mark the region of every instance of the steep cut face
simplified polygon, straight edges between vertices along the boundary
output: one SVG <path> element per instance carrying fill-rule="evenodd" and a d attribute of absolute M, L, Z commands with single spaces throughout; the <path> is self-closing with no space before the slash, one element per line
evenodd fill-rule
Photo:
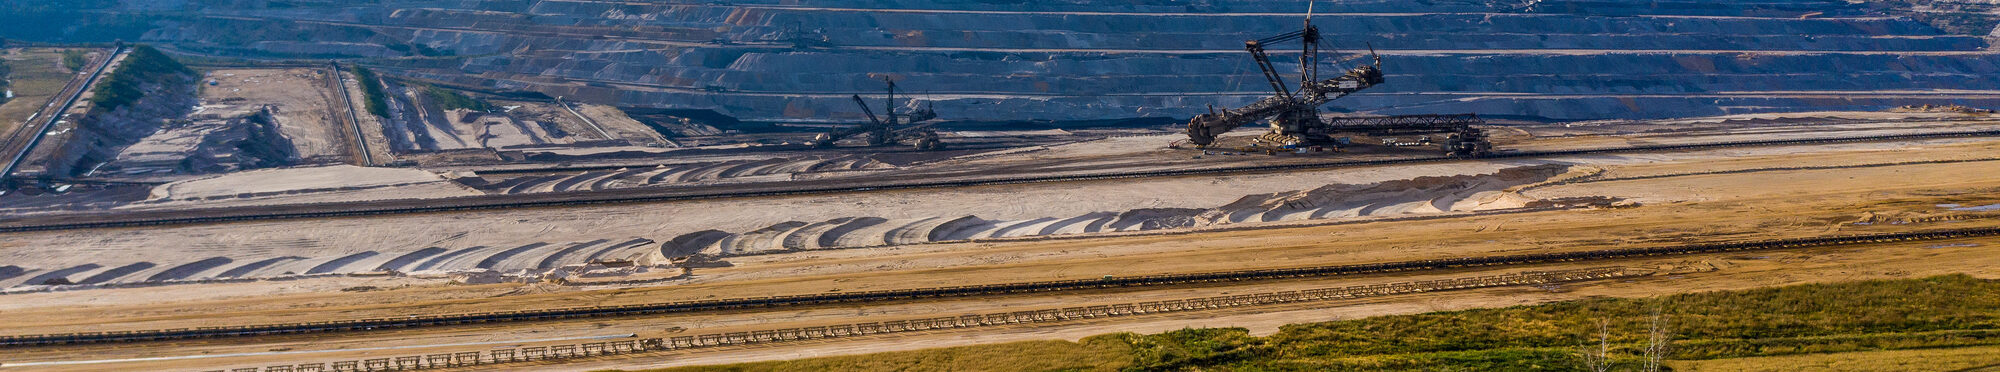
<path fill-rule="evenodd" d="M 563 1 L 391 1 L 376 5 L 297 2 L 291 8 L 126 2 L 124 12 L 145 17 L 79 19 L 132 33 L 131 39 L 175 44 L 188 51 L 228 55 L 423 56 L 378 61 L 397 66 L 396 74 L 494 87 L 533 90 L 579 100 L 654 108 L 709 110 L 745 120 L 859 120 L 846 97 L 892 75 L 918 98 L 935 102 L 945 120 L 1047 119 L 1074 120 L 1159 116 L 1188 117 L 1215 106 L 1241 105 L 1268 93 L 1269 87 L 1243 48 L 1243 41 L 1296 29 L 1305 16 L 1306 2 L 1219 0 L 1198 2 L 754 1 L 724 5 L 693 1 L 623 2 L 567 0 Z M 1975 3 L 1938 2 L 1917 13 L 1906 3 L 1805 0 L 1553 1 L 1320 1 L 1313 19 L 1332 48 L 1351 55 L 1372 46 L 1383 55 L 1387 84 L 1331 104 L 1331 108 L 1387 114 L 1460 113 L 1557 119 L 1654 118 L 1781 111 L 1866 110 L 1921 104 L 2000 105 L 2000 93 L 1977 89 L 2000 83 L 1996 59 L 1986 48 L 1992 22 Z M 8 37 L 70 40 L 95 34 L 0 29 Z M 1273 57 L 1279 71 L 1296 71 L 1296 58 Z"/>

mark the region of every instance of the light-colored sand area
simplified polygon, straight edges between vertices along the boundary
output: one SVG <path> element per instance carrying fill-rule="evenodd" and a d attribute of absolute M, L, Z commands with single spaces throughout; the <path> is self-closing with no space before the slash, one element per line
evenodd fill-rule
<path fill-rule="evenodd" d="M 351 109 L 359 125 L 366 149 L 373 160 L 376 164 L 386 164 L 394 162 L 398 159 L 392 149 L 387 135 L 383 118 L 373 115 L 366 110 L 366 96 L 362 88 L 362 84 L 351 71 L 344 69 L 339 74 L 348 96 L 346 101 L 334 100 L 338 104 L 352 103 Z M 348 110 L 350 107 L 335 106 L 339 110 Z M 341 91 L 336 88 L 335 92 Z"/>
<path fill-rule="evenodd" d="M 1433 156 L 1427 150 L 1411 148 L 1382 151 L 1267 155 L 1218 150 L 1169 149 L 1168 144 L 1182 138 L 1179 134 L 1125 135 L 1059 144 L 1015 147 L 896 167 L 875 161 L 847 161 L 879 155 L 811 156 L 797 157 L 791 161 L 775 161 L 772 154 L 754 152 L 674 156 L 669 167 L 654 167 L 663 161 L 652 159 L 577 163 L 573 165 L 635 165 L 625 170 L 582 172 L 562 177 L 498 177 L 470 184 L 488 193 L 522 193 L 575 191 L 644 186 L 756 182 L 811 182 L 827 179 L 859 180 L 877 176 L 925 177 L 932 180 L 987 179 L 1019 174 L 1053 175 L 1279 164 L 1341 160 L 1381 160 L 1412 156 Z M 1898 113 L 1813 113 L 1802 118 L 1753 118 L 1732 120 L 1748 122 L 1684 132 L 1677 129 L 1663 134 L 1649 131 L 1674 127 L 1646 122 L 1619 125 L 1652 128 L 1645 130 L 1607 128 L 1603 125 L 1581 124 L 1582 131 L 1596 134 L 1579 137 L 1512 138 L 1502 145 L 1503 150 L 1547 150 L 1748 140 L 1975 130 L 1994 127 L 1988 122 L 1943 120 L 1977 116 L 1954 114 Z M 550 145 L 532 152 L 577 156 L 616 152 L 670 155 L 678 149 L 637 146 L 569 147 Z M 343 194 L 297 193 L 264 197 L 246 203 L 259 205 L 340 201 Z M 1603 159 L 1642 158 L 1652 155 L 1638 153 L 1577 157 L 1581 162 L 1616 161 Z M 518 123 L 492 126 L 518 132 L 542 130 L 540 126 Z M 532 164 L 513 166 L 445 167 L 454 170 L 506 169 L 547 166 Z M 1932 122 L 1852 122 L 1889 118 L 1933 118 Z M 956 216 L 925 216 L 917 218 L 977 216 L 988 219 L 1004 219 L 987 213 L 967 213 Z M 579 109 L 609 115 L 616 110 L 585 105 Z M 1843 121 L 1822 123 L 1808 118 L 1854 116 Z M 363 127 L 369 136 L 379 136 L 380 125 Z M 1142 206 L 1082 212 L 1089 213 L 1151 208 Z M 1725 119 L 1701 118 L 1674 122 L 1721 122 Z M 434 190 L 409 190 L 414 197 L 434 194 Z M 1255 130 L 1235 131 L 1232 136 L 1255 135 Z M 735 227 L 713 227 L 723 231 L 745 231 Z M 475 144 L 483 137 L 474 133 L 468 140 Z M 385 156 L 376 160 L 379 165 L 395 159 Z M 1215 204 L 1183 206 L 1193 208 L 1215 207 Z M 1049 215 L 1032 217 L 1068 218 L 1073 216 Z M 893 217 L 875 216 L 833 216 L 824 219 L 848 217 Z M 1297 190 L 1262 190 L 1266 193 Z M 387 146 L 372 146 L 373 151 Z"/>
<path fill-rule="evenodd" d="M 1330 220 L 1524 208 L 1535 200 L 1507 191 L 1512 188 L 1540 182 L 1571 172 L 1568 166 L 1551 164 L 1500 169 L 1491 173 L 1420 177 L 1363 184 L 1332 184 L 1312 189 L 1248 195 L 1227 204 L 1202 208 L 1148 208 L 1124 210 L 1101 210 L 1074 216 L 1049 216 L 1027 219 L 989 219 L 974 215 L 895 219 L 870 216 L 849 216 L 814 222 L 788 221 L 749 231 L 732 232 L 708 230 L 676 236 L 667 245 L 665 257 L 699 254 L 726 256 L 781 253 L 804 250 L 880 246 L 968 240 L 1177 229 L 1251 223 L 1314 220 Z"/>
<path fill-rule="evenodd" d="M 1493 190 L 1533 180 L 1384 194 L 1373 199 L 1320 199 L 1306 203 L 1285 203 L 1285 197 L 1244 197 L 1293 193 L 1333 185 L 1367 185 L 1420 178 L 1491 174 L 1510 168 L 1547 164 L 1581 164 L 1610 169 L 1625 164 L 1681 163 L 1695 166 L 1721 158 L 1792 157 L 1879 159 L 1888 151 L 1901 151 L 1898 162 L 1919 158 L 1980 158 L 1993 144 L 1976 140 L 1940 140 L 1914 143 L 1870 143 L 1733 149 L 1704 152 L 1591 156 L 1559 159 L 1474 161 L 1231 176 L 1151 178 L 1102 182 L 1014 185 L 842 195 L 710 200 L 652 204 L 496 211 L 472 214 L 408 215 L 372 218 L 258 222 L 97 231 L 37 232 L 0 236 L 0 256 L 24 272 L 0 280 L 0 287 L 41 284 L 56 279 L 81 284 L 266 277 L 387 270 L 536 270 L 606 258 L 636 258 L 666 242 L 688 243 L 688 234 L 704 231 L 748 232 L 750 247 L 869 246 L 877 236 L 923 235 L 924 239 L 898 243 L 1018 236 L 1036 233 L 1082 232 L 1107 215 L 1139 210 L 1205 209 L 1243 202 L 1243 207 L 1211 217 L 1212 221 L 1267 223 L 1317 215 L 1331 220 L 1443 209 L 1437 200 L 1464 201 L 1496 196 Z M 1673 195 L 1651 195 L 1642 190 L 1629 192 L 1646 200 L 1694 200 L 1705 196 L 1686 189 L 1660 189 Z M 943 224 L 972 215 L 980 216 L 933 237 Z M 1629 197 L 1618 192 L 1585 192 L 1578 196 Z M 1954 164 L 1959 170 L 1992 167 L 1992 163 Z M 876 217 L 884 222 L 862 227 L 848 223 Z M 1382 213 L 1346 213 L 1375 205 Z M 207 195 L 256 190 L 227 188 Z M 1337 187 L 1321 193 L 1346 193 Z M 819 237 L 837 235 L 830 243 Z"/>
<path fill-rule="evenodd" d="M 701 350 L 582 361 L 559 366 L 539 365 L 527 370 L 578 370 L 731 363 L 1029 340 L 1070 339 L 1117 332 L 1162 332 L 1188 327 L 1244 327 L 1261 336 L 1287 324 L 1484 307 L 1497 307 L 1606 296 L 1647 296 L 1694 291 L 1739 289 L 1790 284 L 1884 278 L 1906 278 L 1961 272 L 1994 278 L 2000 259 L 1978 243 L 1956 242 L 1939 248 L 1933 243 L 1872 246 L 1865 250 L 1840 249 L 1769 252 L 1756 256 L 1724 255 L 1667 258 L 1619 263 L 1626 266 L 1666 271 L 1660 275 L 1635 279 L 1551 286 L 1499 288 L 1347 301 L 1335 301 L 977 329 L 848 338 L 826 341 Z M 324 337 L 202 341 L 155 345 L 76 346 L 62 350 L 27 352 L 14 357 L 21 361 L 105 359 L 133 356 L 220 354 L 279 349 L 314 353 L 307 354 L 175 362 L 113 364 L 122 367 L 219 366 L 315 362 L 480 349 L 488 346 L 399 349 L 389 352 L 341 351 L 361 347 L 395 347 L 631 333 L 644 337 L 663 337 L 910 318 L 1281 291 L 1494 274 L 1522 270 L 1581 268 L 1596 263 L 1519 268 L 1237 284 L 1222 287 L 1141 289 L 1111 293 L 1070 293 L 881 304 L 857 308 L 843 307 L 583 320 L 579 321 L 352 334 Z M 420 287 L 352 294 L 404 298 Z M 465 287 L 464 295 L 496 293 L 489 287 Z M 594 297 L 570 297 L 596 304 Z"/>
<path fill-rule="evenodd" d="M 152 199 L 193 199 L 254 193 L 275 193 L 316 189 L 381 187 L 391 185 L 447 181 L 441 176 L 431 172 L 413 169 L 362 167 L 347 165 L 255 170 L 169 183 L 155 187 Z"/>
<path fill-rule="evenodd" d="M 1728 116 L 1657 120 L 1618 120 L 1522 125 L 1509 128 L 1529 134 L 1534 139 L 1510 141 L 1499 149 L 1542 150 L 1572 146 L 1600 147 L 1815 138 L 1822 138 L 1833 132 L 1845 136 L 1886 135 L 1952 131 L 1991 130 L 2000 124 L 2000 116 L 1948 113 L 1870 112 L 1848 112 L 1844 111 L 1732 115 Z"/>
<path fill-rule="evenodd" d="M 0 282 L 0 286 L 40 283 L 59 276 L 76 283 L 149 281 L 166 272 L 178 273 L 160 277 L 181 280 L 208 278 L 261 277 L 308 273 L 373 271 L 406 255 L 422 255 L 433 248 L 444 251 L 402 261 L 399 270 L 489 268 L 510 257 L 558 258 L 557 265 L 580 262 L 589 256 L 565 251 L 573 245 L 599 240 L 619 242 L 641 239 L 660 241 L 703 230 L 750 231 L 794 220 L 825 220 L 866 216 L 902 220 L 979 215 L 989 219 L 1030 220 L 1054 216 L 1081 216 L 1099 212 L 1162 208 L 1209 208 L 1237 201 L 1247 195 L 1287 192 L 1330 184 L 1365 184 L 1438 175 L 1469 175 L 1495 172 L 1518 164 L 1470 162 L 1465 163 L 1203 178 L 1159 178 L 1113 182 L 988 187 L 847 195 L 836 198 L 817 196 L 744 199 L 453 214 L 446 217 L 411 215 L 382 218 L 260 222 L 101 231 L 71 231 L 0 235 L 0 253 L 10 264 L 34 270 Z M 274 177 L 265 181 L 305 177 L 276 183 L 281 187 L 257 186 L 266 182 L 217 178 L 201 187 L 169 186 L 167 194 L 209 196 L 328 186 L 359 178 L 329 171 L 257 173 Z M 433 177 L 404 171 L 346 168 L 325 169 L 388 172 L 386 182 L 410 182 Z M 606 252 L 598 257 L 626 258 L 628 251 Z M 228 265 L 184 267 L 227 259 Z M 383 188 L 383 192 L 401 196 L 399 189 Z M 344 258 L 363 254 L 371 256 L 354 261 Z M 115 270 L 143 264 L 124 273 Z M 157 249 L 164 244 L 179 249 Z"/>
<path fill-rule="evenodd" d="M 223 105 L 249 107 L 269 106 L 276 125 L 283 136 L 290 140 L 303 162 L 308 164 L 343 163 L 353 152 L 351 148 L 354 139 L 336 113 L 347 110 L 339 97 L 339 91 L 329 83 L 326 68 L 292 68 L 287 69 L 224 69 L 204 72 L 200 96 L 203 105 Z"/>
<path fill-rule="evenodd" d="M 348 165 L 323 166 L 268 169 L 232 173 L 174 182 L 156 186 L 146 201 L 121 207 L 129 209 L 142 209 L 229 205 L 257 205 L 281 200 L 286 203 L 317 199 L 326 201 L 431 198 L 477 195 L 482 193 L 452 182 L 436 173 L 414 169 L 362 167 Z"/>
<path fill-rule="evenodd" d="M 494 112 L 480 112 L 463 109 L 444 110 L 444 120 L 452 124 L 453 132 L 432 131 L 433 135 L 444 134 L 451 135 L 450 142 L 473 144 L 477 147 L 496 148 L 508 148 L 549 145 L 569 145 L 580 141 L 603 140 L 603 136 L 585 125 L 576 117 L 565 112 L 553 112 L 549 110 L 560 110 L 552 105 L 537 105 L 521 102 L 511 102 Z"/>
<path fill-rule="evenodd" d="M 1896 220 L 1955 213 L 1936 204 L 1984 205 L 1999 202 L 1964 190 L 1984 190 L 2000 183 L 2000 163 L 1975 162 L 1799 171 L 1747 172 L 1693 177 L 1713 187 L 1660 189 L 1687 192 L 1666 200 L 1713 199 L 1705 202 L 1664 202 L 1640 207 L 1594 211 L 1561 211 L 1409 221 L 1210 232 L 1188 235 L 1149 234 L 1114 238 L 911 245 L 882 248 L 815 251 L 730 258 L 736 267 L 699 269 L 695 280 L 593 296 L 588 304 L 638 303 L 703 298 L 852 291 L 1164 273 L 1214 271 L 1581 249 L 1659 245 L 1703 241 L 1808 236 L 1989 225 L 1997 221 L 1979 219 L 1956 222 L 1890 223 Z M 144 267 L 133 277 L 155 272 L 218 272 L 262 262 L 251 271 L 276 274 L 321 268 L 376 268 L 385 265 L 476 265 L 490 261 L 494 267 L 525 267 L 555 258 L 560 262 L 586 251 L 624 253 L 615 246 L 629 238 L 659 239 L 660 235 L 627 235 L 675 223 L 671 210 L 627 206 L 621 209 L 549 209 L 480 214 L 250 223 L 236 225 L 17 234 L 2 242 L 10 262 L 64 261 L 93 264 L 66 277 L 87 278 L 157 257 L 164 245 L 181 257 L 234 257 L 227 264 L 183 270 Z M 142 303 L 143 309 L 105 307 L 87 323 L 178 314 L 155 321 L 195 321 L 206 324 L 247 323 L 216 312 L 237 313 L 266 322 L 328 317 L 362 318 L 405 313 L 441 288 L 408 291 L 406 296 L 344 297 L 315 294 L 263 305 L 252 299 L 228 300 L 229 306 Z M 426 312 L 478 312 L 491 307 L 525 308 L 574 306 L 578 303 L 553 295 L 422 305 Z M 1972 143 L 1909 147 L 1898 158 L 1950 157 L 1994 152 L 2000 143 Z M 64 293 L 10 295 L 67 312 L 89 309 L 71 307 Z M 207 292 L 204 285 L 143 288 L 147 291 L 186 291 L 189 300 L 234 298 L 228 292 Z M 1881 153 L 1834 151 L 1796 159 L 1833 162 L 1873 159 Z M 1732 169 L 1736 164 L 1700 159 L 1678 163 L 1689 170 Z M 1564 187 L 1609 187 L 1677 179 L 1583 183 Z M 261 311 L 303 307 L 322 309 L 314 314 L 266 313 Z M 35 277 L 51 271 L 39 268 L 18 277 Z M 1007 200 L 1028 200 L 1026 189 Z M 422 248 L 391 251 L 397 244 Z M 33 249 L 58 244 L 61 249 Z"/>
<path fill-rule="evenodd" d="M 582 191 L 651 186 L 756 182 L 791 181 L 799 174 L 851 173 L 855 172 L 894 169 L 892 165 L 861 155 L 841 155 L 701 162 L 660 165 L 643 165 L 625 168 L 547 174 L 505 175 L 482 177 L 476 181 L 460 180 L 488 193 L 505 194 Z"/>

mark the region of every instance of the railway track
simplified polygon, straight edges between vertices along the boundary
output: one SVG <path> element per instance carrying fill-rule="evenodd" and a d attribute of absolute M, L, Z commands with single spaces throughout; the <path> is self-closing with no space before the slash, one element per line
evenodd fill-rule
<path fill-rule="evenodd" d="M 372 154 L 367 145 L 367 140 L 360 124 L 360 120 L 351 98 L 351 94 L 347 88 L 345 82 L 344 73 L 338 62 L 329 62 L 329 74 L 330 84 L 337 88 L 350 128 L 353 132 L 354 143 L 360 155 L 360 166 L 369 167 L 375 166 L 376 162 L 372 159 Z"/>
<path fill-rule="evenodd" d="M 1464 158 L 1439 156 L 1415 158 L 1207 168 L 949 181 L 926 181 L 822 187 L 772 187 L 759 190 L 752 186 L 738 185 L 687 192 L 671 189 L 624 189 L 563 193 L 552 195 L 494 195 L 403 201 L 286 205 L 264 209 L 246 208 L 224 208 L 148 213 L 123 213 L 116 215 L 72 215 L 60 220 L 67 222 L 42 223 L 54 219 L 20 220 L 0 223 L 0 233 L 130 227 L 365 216 L 615 204 L 645 203 L 732 198 L 815 195 L 894 190 L 945 188 L 999 185 L 1270 172 L 1459 161 Z M 1637 152 L 1678 151 L 1725 148 L 2000 136 L 2000 130 L 1952 132 L 1808 139 L 1726 142 L 1570 150 L 1499 153 L 1481 159 L 1527 158 Z"/>
<path fill-rule="evenodd" d="M 79 79 L 71 79 L 31 120 L 40 119 L 41 124 L 24 123 L 12 133 L 4 144 L 0 144 L 0 153 L 11 154 L 10 160 L 0 171 L 0 184 L 9 179 L 17 168 L 27 158 L 49 130 L 65 117 L 64 113 L 71 109 L 86 91 L 95 83 L 126 48 L 122 46 L 113 49 L 102 60 L 97 62 L 90 75 Z M 21 137 L 25 136 L 25 143 Z"/>
<path fill-rule="evenodd" d="M 642 315 L 742 309 L 917 300 L 932 298 L 1006 295 L 1045 292 L 1109 289 L 1372 274 L 1621 259 L 1639 257 L 1702 254 L 1879 243 L 2000 236 L 2000 227 L 1989 227 L 1862 235 L 1851 235 L 1725 243 L 1458 258 L 1361 264 L 1155 275 L 1076 280 L 1010 283 L 968 286 L 693 301 L 628 305 L 365 319 L 342 321 L 180 329 L 13 336 L 0 337 L 0 347 L 11 347 L 95 343 L 135 342 L 186 339 L 366 331 L 387 329 Z"/>

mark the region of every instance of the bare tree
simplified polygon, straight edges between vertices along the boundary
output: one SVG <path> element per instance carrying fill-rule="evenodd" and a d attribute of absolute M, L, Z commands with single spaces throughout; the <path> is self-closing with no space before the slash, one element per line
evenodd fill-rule
<path fill-rule="evenodd" d="M 1658 372 L 1661 368 L 1661 362 L 1668 352 L 1672 338 L 1668 317 L 1663 314 L 1660 307 L 1656 306 L 1651 311 L 1651 325 L 1645 350 L 1646 361 L 1644 368 L 1644 372 Z"/>
<path fill-rule="evenodd" d="M 1599 344 L 1595 351 L 1587 347 L 1580 347 L 1582 356 L 1582 363 L 1585 369 L 1597 372 L 1608 372 L 1610 368 L 1608 334 L 1608 320 L 1601 319 L 1599 325 Z"/>

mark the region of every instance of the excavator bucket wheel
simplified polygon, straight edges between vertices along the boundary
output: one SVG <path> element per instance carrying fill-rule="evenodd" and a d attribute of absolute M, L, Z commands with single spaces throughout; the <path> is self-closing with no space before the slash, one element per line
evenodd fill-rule
<path fill-rule="evenodd" d="M 1490 143 L 1482 139 L 1465 138 L 1454 134 L 1446 138 L 1441 145 L 1442 150 L 1449 156 L 1465 158 L 1479 157 L 1485 155 L 1490 149 Z"/>

